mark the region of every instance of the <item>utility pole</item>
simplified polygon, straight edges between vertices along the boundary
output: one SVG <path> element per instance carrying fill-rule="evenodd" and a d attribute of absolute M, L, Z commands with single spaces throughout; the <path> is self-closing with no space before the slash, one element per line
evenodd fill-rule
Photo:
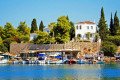
<path fill-rule="evenodd" d="M 36 43 L 36 58 L 37 56 L 37 41 Z"/>

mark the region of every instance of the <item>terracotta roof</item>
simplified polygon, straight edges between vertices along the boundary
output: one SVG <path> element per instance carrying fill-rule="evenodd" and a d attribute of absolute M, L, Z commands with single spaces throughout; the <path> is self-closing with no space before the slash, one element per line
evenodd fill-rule
<path fill-rule="evenodd" d="M 48 28 L 43 28 L 46 29 L 52 29 L 52 27 L 46 27 Z"/>
<path fill-rule="evenodd" d="M 86 21 L 82 22 L 78 22 L 75 24 L 96 24 L 94 23 L 89 21 Z"/>

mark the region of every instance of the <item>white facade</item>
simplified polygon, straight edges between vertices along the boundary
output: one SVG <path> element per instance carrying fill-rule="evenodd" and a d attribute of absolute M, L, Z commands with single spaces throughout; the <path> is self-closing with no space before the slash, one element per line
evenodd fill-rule
<path fill-rule="evenodd" d="M 34 39 L 37 35 L 36 33 L 31 33 L 30 36 L 30 41 Z"/>
<path fill-rule="evenodd" d="M 90 32 L 90 40 L 93 41 L 95 40 L 95 34 L 97 31 L 97 25 L 95 23 L 88 21 L 84 21 L 86 22 L 79 22 L 75 24 L 75 37 L 80 37 L 81 40 L 88 40 L 87 35 L 88 32 Z"/>

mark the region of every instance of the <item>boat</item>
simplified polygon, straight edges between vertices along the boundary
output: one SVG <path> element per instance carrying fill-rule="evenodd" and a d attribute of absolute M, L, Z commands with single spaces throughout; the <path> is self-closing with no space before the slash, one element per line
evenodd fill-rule
<path fill-rule="evenodd" d="M 5 57 L 4 56 L 0 56 L 0 64 L 4 64 L 8 63 L 8 60 L 3 58 Z"/>
<path fill-rule="evenodd" d="M 48 64 L 63 64 L 67 61 L 69 60 L 67 59 L 62 59 L 63 56 L 55 56 L 54 58 L 48 61 Z"/>
<path fill-rule="evenodd" d="M 37 53 L 38 59 L 33 61 L 34 64 L 45 64 L 46 62 L 47 56 L 46 58 L 45 53 L 39 53 L 38 55 Z"/>
<path fill-rule="evenodd" d="M 29 64 L 29 60 L 25 59 L 27 60 L 22 61 L 22 64 Z"/>
<path fill-rule="evenodd" d="M 14 65 L 15 64 L 22 64 L 22 61 L 17 61 L 19 60 L 15 61 L 12 61 Z"/>
<path fill-rule="evenodd" d="M 104 64 L 106 62 L 102 61 L 97 61 L 97 64 Z"/>
<path fill-rule="evenodd" d="M 85 64 L 86 62 L 86 61 L 82 59 L 83 60 L 79 59 L 81 60 L 77 61 L 78 64 Z"/>

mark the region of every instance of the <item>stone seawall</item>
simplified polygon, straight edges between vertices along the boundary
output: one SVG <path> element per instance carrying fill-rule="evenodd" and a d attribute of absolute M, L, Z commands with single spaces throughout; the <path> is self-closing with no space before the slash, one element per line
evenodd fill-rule
<path fill-rule="evenodd" d="M 70 43 L 62 44 L 53 44 L 55 45 L 51 44 L 36 44 L 38 45 L 34 44 L 32 44 L 28 43 L 30 44 L 24 43 L 14 43 L 10 44 L 10 53 L 16 55 L 17 55 L 21 52 L 27 50 L 31 50 L 35 51 L 36 50 L 36 46 L 37 46 L 37 50 L 41 50 L 48 51 L 49 50 L 50 51 L 54 51 L 67 50 L 71 50 L 69 49 L 74 50 L 78 50 L 82 52 L 84 52 L 86 49 L 86 51 L 89 50 L 95 53 L 96 52 L 97 52 L 99 48 L 99 44 L 96 42 L 68 42 Z"/>

